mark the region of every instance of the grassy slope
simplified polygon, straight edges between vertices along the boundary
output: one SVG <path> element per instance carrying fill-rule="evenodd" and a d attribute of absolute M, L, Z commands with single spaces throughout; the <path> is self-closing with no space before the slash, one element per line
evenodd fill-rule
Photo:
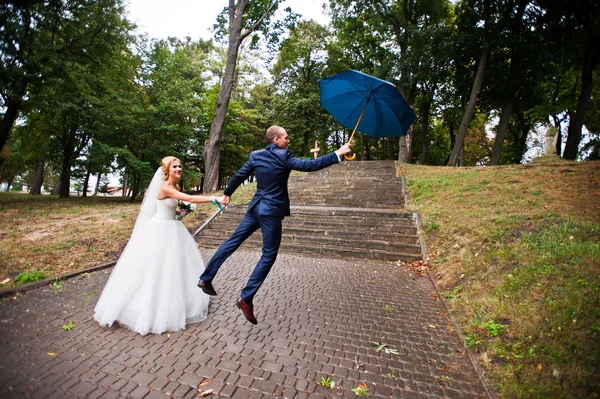
<path fill-rule="evenodd" d="M 54 196 L 33 196 L 17 193 L 0 193 L 0 282 L 11 279 L 0 286 L 0 290 L 11 288 L 18 284 L 15 278 L 21 273 L 31 281 L 21 281 L 22 284 L 44 278 L 57 277 L 66 273 L 117 260 L 128 240 L 137 216 L 141 202 L 141 198 L 134 202 L 118 197 L 77 197 L 61 200 Z M 206 204 L 198 207 L 195 213 L 183 219 L 184 224 L 192 231 L 203 223 L 206 217 L 215 212 L 216 207 Z M 255 190 L 255 184 L 238 188 L 232 199 L 232 203 L 248 203 Z"/>
<path fill-rule="evenodd" d="M 470 347 L 476 351 L 478 360 L 499 393 L 509 398 L 599 398 L 600 359 L 600 162 L 579 163 L 551 161 L 532 164 L 482 168 L 456 168 L 404 165 L 400 173 L 407 178 L 410 209 L 421 213 L 428 251 L 429 266 L 438 280 Z"/>

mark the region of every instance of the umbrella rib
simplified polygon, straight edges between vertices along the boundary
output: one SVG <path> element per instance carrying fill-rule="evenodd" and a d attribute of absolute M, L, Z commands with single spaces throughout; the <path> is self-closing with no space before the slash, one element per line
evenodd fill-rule
<path fill-rule="evenodd" d="M 321 89 L 323 90 L 321 104 L 345 127 L 350 128 L 354 127 L 353 135 L 356 130 L 376 138 L 400 135 L 404 132 L 403 122 L 414 119 L 414 113 L 403 96 L 397 90 L 396 86 L 391 83 L 354 70 L 349 70 L 321 82 Z M 360 117 L 356 118 L 361 108 Z"/>

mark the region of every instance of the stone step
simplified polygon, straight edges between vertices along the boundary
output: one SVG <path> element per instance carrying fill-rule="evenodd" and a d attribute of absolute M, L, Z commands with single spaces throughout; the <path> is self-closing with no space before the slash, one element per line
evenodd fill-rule
<path fill-rule="evenodd" d="M 302 184 L 308 182 L 312 183 L 331 184 L 351 184 L 355 182 L 368 182 L 383 183 L 393 185 L 399 185 L 403 182 L 401 179 L 394 176 L 394 175 L 374 176 L 370 174 L 364 174 L 347 172 L 346 174 L 337 174 L 321 175 L 314 173 L 310 173 L 304 176 L 290 176 L 289 182 L 296 184 Z"/>
<path fill-rule="evenodd" d="M 420 253 L 420 246 L 417 237 L 414 237 L 411 243 L 395 243 L 384 241 L 347 239 L 339 238 L 304 236 L 296 236 L 284 233 L 282 236 L 282 243 L 289 243 L 297 245 L 315 246 L 370 250 L 371 249 L 391 252 L 414 253 Z M 220 232 L 210 235 L 210 238 L 222 242 L 229 238 L 231 234 L 226 234 Z M 259 230 L 251 236 L 250 240 L 258 242 L 262 245 L 262 236 Z M 200 238 L 202 241 L 206 240 L 211 231 L 210 230 Z"/>
<path fill-rule="evenodd" d="M 284 218 L 281 251 L 310 256 L 381 260 L 388 261 L 409 261 L 422 259 L 421 250 L 414 214 L 404 209 L 404 184 L 402 179 L 396 177 L 395 161 L 368 161 L 364 162 L 343 162 L 317 172 L 305 173 L 292 172 L 288 185 L 291 204 L 291 216 Z M 220 245 L 231 236 L 246 212 L 248 206 L 230 206 L 195 238 L 205 247 L 212 248 Z M 259 251 L 262 247 L 262 235 L 259 229 L 241 247 Z"/>
<path fill-rule="evenodd" d="M 379 208 L 386 209 L 388 208 L 403 209 L 403 203 L 399 199 L 384 201 L 371 201 L 352 199 L 347 200 L 325 199 L 319 200 L 307 198 L 295 198 L 294 203 L 301 206 L 319 205 L 332 207 L 336 206 L 343 207 L 357 207 L 360 205 L 366 206 L 372 208 Z"/>
<path fill-rule="evenodd" d="M 402 197 L 403 195 L 402 191 L 389 189 L 389 188 L 384 191 L 373 188 L 367 187 L 359 189 L 358 188 L 336 189 L 335 190 L 326 188 L 320 188 L 309 187 L 305 188 L 298 188 L 289 190 L 290 199 L 293 200 L 294 197 L 311 195 L 320 198 L 354 198 L 367 199 L 375 197 L 380 198 L 389 198 L 387 199 Z"/>
<path fill-rule="evenodd" d="M 304 225 L 309 225 L 313 222 L 318 223 L 342 224 L 350 226 L 368 226 L 374 228 L 378 228 L 384 225 L 414 225 L 413 213 L 400 210 L 395 212 L 391 212 L 387 209 L 375 209 L 371 208 L 371 212 L 364 212 L 363 210 L 346 208 L 308 207 L 302 207 L 296 206 L 291 209 L 292 214 L 284 219 L 284 226 L 293 223 L 301 223 Z M 230 207 L 225 211 L 220 214 L 216 220 L 233 218 L 237 224 L 246 212 L 246 207 Z"/>
<path fill-rule="evenodd" d="M 333 245 L 333 244 L 358 248 L 374 248 L 378 249 L 395 248 L 404 250 L 410 248 L 420 251 L 419 239 L 416 234 L 394 232 L 364 231 L 354 231 L 298 229 L 283 227 L 282 238 L 289 241 L 302 242 L 319 242 L 328 245 Z M 233 234 L 234 230 L 231 225 L 211 225 L 211 226 L 202 232 L 202 236 L 212 236 L 221 238 L 223 241 L 228 238 Z M 262 238 L 260 230 L 253 234 Z"/>
<path fill-rule="evenodd" d="M 375 219 L 382 217 L 389 219 L 408 219 L 413 220 L 413 212 L 405 210 L 391 209 L 358 208 L 340 207 L 299 206 L 293 205 L 290 207 L 291 211 L 291 216 L 286 216 L 286 220 L 289 218 L 293 218 L 299 215 L 311 215 L 317 218 L 330 217 L 336 217 L 334 218 L 344 217 L 361 218 L 365 220 L 371 218 Z M 247 209 L 247 205 L 234 205 L 229 207 L 221 213 L 219 217 L 224 217 L 228 215 L 244 215 Z"/>
<path fill-rule="evenodd" d="M 401 225 L 397 224 L 380 224 L 375 227 L 351 223 L 341 222 L 320 222 L 316 221 L 295 223 L 291 223 L 286 219 L 282 227 L 286 230 L 291 228 L 295 231 L 310 231 L 320 236 L 326 234 L 320 232 L 339 232 L 339 234 L 355 234 L 368 236 L 374 234 L 380 233 L 385 236 L 390 236 L 399 237 L 416 235 L 417 230 L 413 221 L 411 225 L 405 224 Z M 231 234 L 240 222 L 236 219 L 223 219 L 213 221 L 210 226 L 214 226 L 214 229 L 219 229 L 224 230 Z"/>
<path fill-rule="evenodd" d="M 422 260 L 421 253 L 404 253 L 373 249 L 359 249 L 347 247 L 311 246 L 289 242 L 282 242 L 280 249 L 281 252 L 299 254 L 311 256 L 331 257 L 349 259 L 366 259 L 390 261 L 411 261 Z M 223 240 L 212 238 L 202 237 L 197 240 L 206 248 L 215 248 L 222 244 Z M 255 239 L 252 236 L 242 244 L 241 248 L 259 250 L 262 248 L 262 241 Z"/>

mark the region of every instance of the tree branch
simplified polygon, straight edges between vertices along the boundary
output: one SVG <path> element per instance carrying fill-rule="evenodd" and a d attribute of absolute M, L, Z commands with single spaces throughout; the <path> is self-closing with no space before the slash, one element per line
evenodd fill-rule
<path fill-rule="evenodd" d="M 271 11 L 278 3 L 277 1 L 274 1 L 265 12 L 254 25 L 245 32 L 242 32 L 241 36 L 240 37 L 240 41 L 242 41 L 258 28 L 262 22 L 267 16 Z"/>

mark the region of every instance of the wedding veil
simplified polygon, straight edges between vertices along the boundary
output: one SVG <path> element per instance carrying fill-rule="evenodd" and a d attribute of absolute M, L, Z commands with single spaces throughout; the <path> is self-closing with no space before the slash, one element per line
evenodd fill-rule
<path fill-rule="evenodd" d="M 161 186 L 164 182 L 162 169 L 160 166 L 156 171 L 147 189 L 141 205 L 140 211 L 136 220 L 132 234 L 133 236 L 138 229 L 142 227 L 150 218 L 156 214 L 157 208 L 158 194 Z"/>

